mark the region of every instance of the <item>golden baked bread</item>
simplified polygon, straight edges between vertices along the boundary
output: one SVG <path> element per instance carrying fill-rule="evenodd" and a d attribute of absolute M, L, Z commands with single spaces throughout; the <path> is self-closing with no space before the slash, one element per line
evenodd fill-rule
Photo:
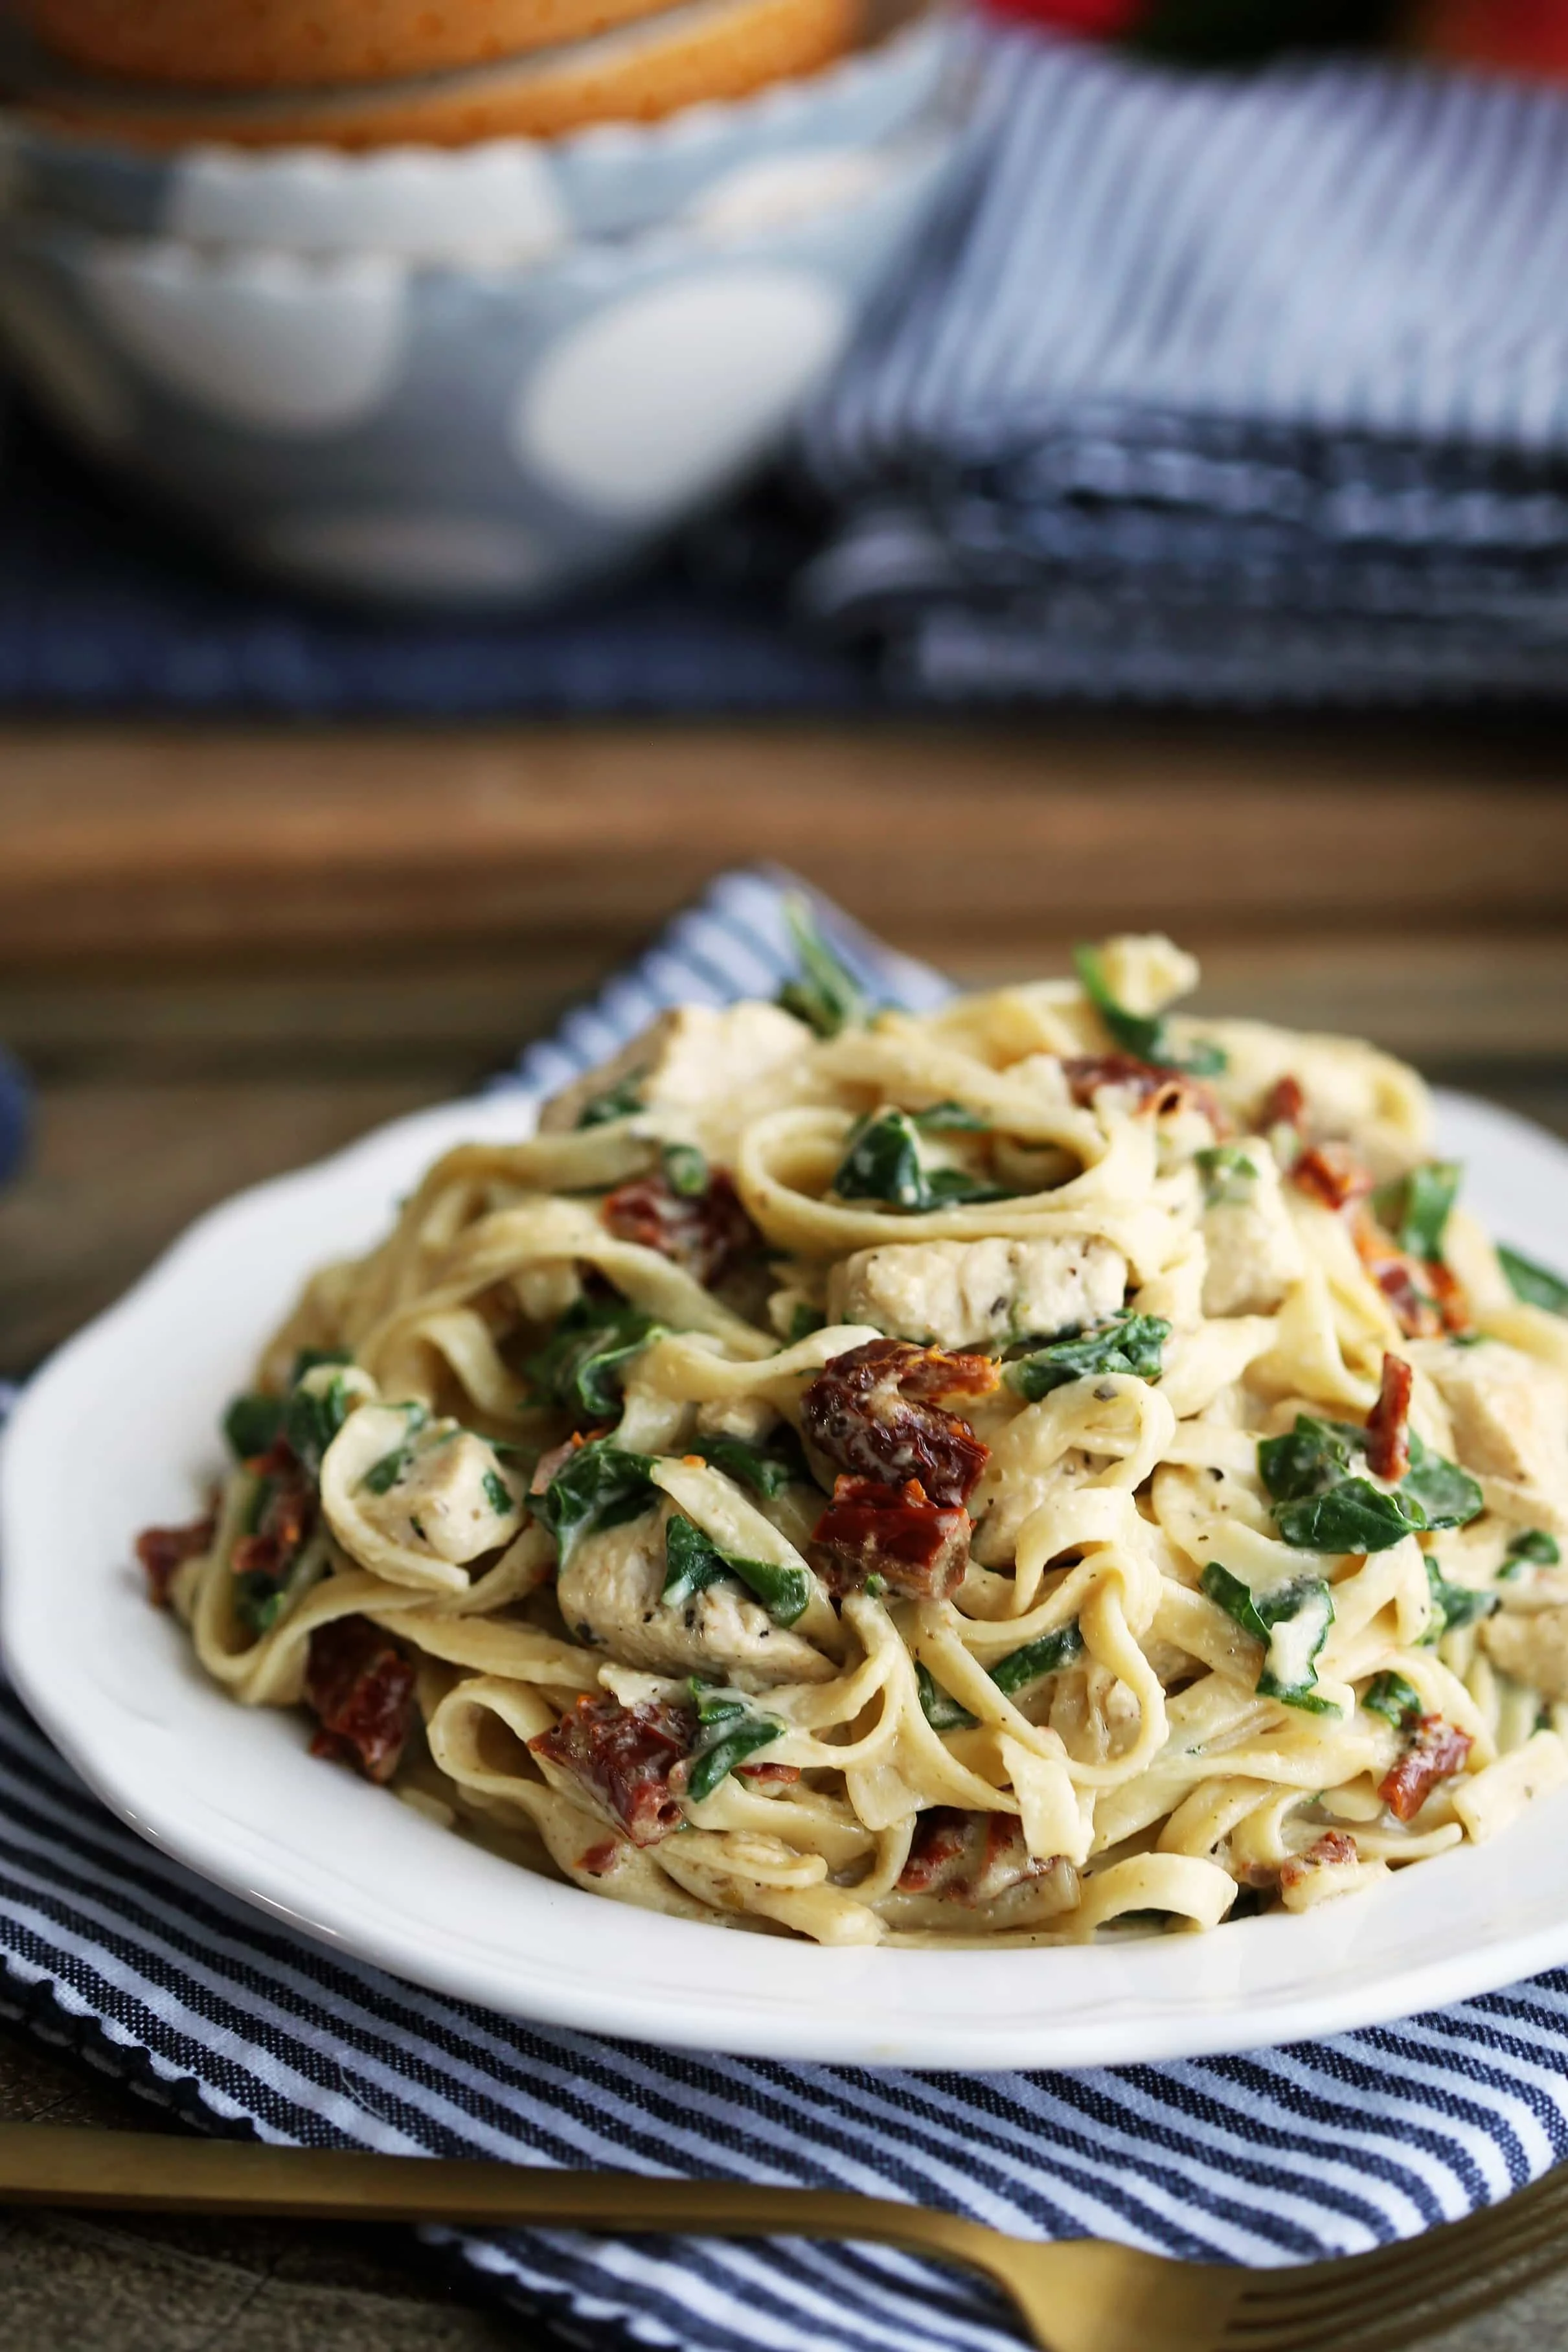
<path fill-rule="evenodd" d="M 657 119 L 695 102 L 741 98 L 776 80 L 819 71 L 854 45 L 862 31 L 862 0 L 695 0 L 694 4 L 601 37 L 480 69 L 384 85 L 239 100 L 188 93 L 162 95 L 70 79 L 36 88 L 22 106 L 31 121 L 158 150 L 211 141 L 256 147 L 319 143 L 358 150 L 408 143 L 455 146 L 509 136 L 549 137 L 606 121 Z"/>

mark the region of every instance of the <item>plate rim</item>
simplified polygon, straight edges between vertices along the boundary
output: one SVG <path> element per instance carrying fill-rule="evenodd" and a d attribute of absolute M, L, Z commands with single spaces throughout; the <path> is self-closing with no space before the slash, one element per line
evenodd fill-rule
<path fill-rule="evenodd" d="M 101 1355 L 178 1288 L 192 1264 L 229 1229 L 404 1155 L 415 1169 L 459 1129 L 525 1133 L 538 1095 L 515 1087 L 407 1114 L 314 1162 L 249 1186 L 201 1213 L 115 1302 L 64 1342 L 21 1391 L 0 1449 L 0 1650 L 15 1687 L 41 1728 L 109 1810 L 166 1855 L 326 1948 L 515 2019 L 682 2048 L 793 2061 L 931 2069 L 1093 2066 L 1225 2054 L 1365 2027 L 1476 1996 L 1568 1960 L 1568 1875 L 1554 1916 L 1496 1933 L 1490 1923 L 1456 1950 L 1431 1942 L 1398 1965 L 1334 1979 L 1335 1910 L 1236 1923 L 1226 1933 L 1213 1987 L 1181 1998 L 1139 1993 L 1155 1955 L 1215 1951 L 1215 1937 L 1167 1937 L 1135 1945 L 990 1952 L 837 1948 L 735 1933 L 716 1948 L 716 1928 L 616 1906 L 621 1945 L 672 1948 L 668 1931 L 686 1939 L 704 1982 L 685 2004 L 630 1980 L 623 1963 L 611 1977 L 546 1967 L 537 1952 L 501 1965 L 483 1948 L 444 1936 L 404 1904 L 377 1909 L 362 1891 L 313 1892 L 319 1872 L 270 1834 L 235 1842 L 235 1819 L 147 1758 L 114 1759 L 84 1726 L 68 1661 L 40 1651 L 35 1637 L 48 1621 L 31 1608 L 47 1573 L 30 1518 L 48 1471 L 33 1455 Z M 1012 1978 L 1092 1950 L 1103 1962 L 1109 1949 L 1128 1989 L 1089 2015 L 1054 2002 L 1048 2017 L 995 2013 L 984 1996 Z M 1442 1092 L 1438 1116 L 1492 1139 L 1492 1151 L 1553 1166 L 1568 1199 L 1568 1144 L 1521 1117 L 1475 1097 Z M 893 1965 L 904 2002 L 949 1976 L 970 1986 L 973 2008 L 924 2020 L 919 2039 L 865 2021 L 879 2011 L 866 1987 Z M 483 1855 L 485 1864 L 506 1871 L 522 1910 L 569 1917 L 591 1937 L 607 1923 L 604 1899 Z M 456 1854 L 481 1851 L 344 1778 L 319 1785 L 322 1810 L 352 1820 L 345 1796 L 385 1805 L 386 1844 L 406 1843 L 411 1822 Z M 1291 1983 L 1260 1998 L 1241 1989 L 1266 1948 L 1260 1935 L 1288 1934 Z M 1518 1827 L 1493 1845 L 1435 1858 L 1412 1876 L 1432 1898 L 1457 1870 L 1505 1852 Z M 800 1990 L 782 2000 L 760 1962 L 787 1951 Z M 1568 1790 L 1542 1801 L 1526 1820 L 1568 1826 Z M 1400 1894 L 1398 1878 L 1368 1899 L 1386 1906 Z M 267 1729 L 293 1722 L 268 1710 Z M 147 1611 L 149 1633 L 168 1624 Z"/>

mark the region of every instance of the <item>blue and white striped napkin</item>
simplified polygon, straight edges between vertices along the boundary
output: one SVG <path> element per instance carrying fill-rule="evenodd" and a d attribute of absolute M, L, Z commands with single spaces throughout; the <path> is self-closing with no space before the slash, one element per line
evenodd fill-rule
<path fill-rule="evenodd" d="M 806 424 L 807 464 L 841 520 L 801 584 L 807 611 L 845 631 L 879 633 L 894 648 L 895 679 L 938 697 L 1078 694 L 1301 699 L 1568 690 L 1568 96 L 1371 59 L 1280 64 L 1249 74 L 1185 72 L 1011 28 L 974 33 L 970 60 L 980 89 L 967 163 L 945 215 Z"/>
<path fill-rule="evenodd" d="M 1073 2074 L 939 2075 L 700 2057 L 519 2024 L 403 1983 L 288 1932 L 144 1844 L 90 1797 L 12 1698 L 0 1698 L 0 2004 L 208 2128 L 279 2140 L 834 2187 L 931 2202 L 1030 2236 L 1102 2235 L 1184 2256 L 1263 2264 L 1368 2247 L 1496 2200 L 1568 2154 L 1568 1972 L 1403 2024 L 1248 2056 Z M 558 2231 L 441 2237 L 494 2292 L 546 2317 L 574 2345 L 700 2347 L 711 2352 L 1001 2352 L 1019 2342 L 1009 2316 L 978 2283 L 889 2250 L 675 2241 L 607 2242 Z M 790 964 L 773 876 L 727 876 L 644 959 L 518 1066 L 527 1082 L 554 1085 L 615 1046 L 662 1004 L 774 990 Z M 827 909 L 824 919 L 879 994 L 929 1004 L 945 992 L 936 973 L 880 950 Z"/>

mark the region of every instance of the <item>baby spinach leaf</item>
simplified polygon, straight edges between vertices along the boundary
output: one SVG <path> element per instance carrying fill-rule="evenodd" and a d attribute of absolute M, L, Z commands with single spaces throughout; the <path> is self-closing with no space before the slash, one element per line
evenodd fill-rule
<path fill-rule="evenodd" d="M 1168 1320 L 1124 1309 L 1089 1328 L 1068 1333 L 1009 1363 L 1006 1376 L 1009 1384 L 1030 1402 L 1036 1402 L 1058 1387 L 1078 1378 L 1107 1374 L 1131 1375 L 1157 1382 L 1163 1369 L 1163 1348 L 1172 1328 Z"/>
<path fill-rule="evenodd" d="M 1212 1076 L 1225 1071 L 1228 1058 L 1218 1045 L 1206 1042 L 1196 1044 L 1184 1059 L 1171 1045 L 1164 1015 L 1136 1015 L 1118 1002 L 1105 979 L 1100 955 L 1092 946 L 1080 945 L 1074 949 L 1074 961 L 1083 990 L 1115 1044 L 1126 1053 L 1146 1063 L 1198 1076 Z"/>
<path fill-rule="evenodd" d="M 846 1154 L 832 1180 L 832 1190 L 842 1200 L 871 1199 L 908 1213 L 925 1212 L 941 1206 L 998 1201 L 1013 1197 L 1008 1192 L 956 1168 L 926 1169 L 914 1119 L 903 1109 L 886 1108 L 862 1121 L 852 1134 Z"/>
<path fill-rule="evenodd" d="M 1299 1413 L 1291 1433 L 1260 1441 L 1258 1448 L 1259 1471 L 1266 1490 L 1276 1502 L 1293 1501 L 1328 1491 L 1351 1475 L 1353 1457 L 1364 1449 L 1365 1433 L 1356 1425 L 1323 1420 Z"/>
<path fill-rule="evenodd" d="M 286 1398 L 260 1392 L 250 1392 L 235 1397 L 223 1418 L 223 1433 L 236 1460 L 246 1461 L 267 1453 L 281 1433 Z"/>
<path fill-rule="evenodd" d="M 405 1416 L 405 1433 L 400 1443 L 382 1456 L 365 1472 L 360 1483 L 363 1489 L 379 1496 L 388 1493 L 403 1475 L 413 1460 L 413 1438 L 429 1417 L 422 1405 L 410 1402 L 400 1408 Z"/>
<path fill-rule="evenodd" d="M 694 1438 L 690 1449 L 715 1467 L 759 1496 L 770 1498 L 781 1493 L 789 1484 L 804 1481 L 809 1475 L 799 1440 L 787 1423 L 770 1436 L 766 1448 L 733 1435 L 718 1433 Z"/>
<path fill-rule="evenodd" d="M 804 1301 L 797 1303 L 791 1314 L 788 1339 L 789 1345 L 794 1345 L 825 1326 L 826 1318 L 822 1311 Z"/>
<path fill-rule="evenodd" d="M 922 1712 L 930 1727 L 938 1732 L 974 1727 L 978 1719 L 936 1683 L 925 1663 L 916 1659 L 915 1668 Z"/>
<path fill-rule="evenodd" d="M 653 1458 L 618 1447 L 606 1438 L 577 1447 L 559 1469 L 543 1495 L 535 1498 L 536 1513 L 556 1538 L 560 1563 L 564 1568 L 577 1544 L 588 1535 L 623 1524 L 642 1515 L 659 1496 L 652 1482 Z"/>
<path fill-rule="evenodd" d="M 1509 1542 L 1504 1562 L 1498 1573 L 1505 1580 L 1517 1577 L 1527 1565 L 1552 1568 L 1561 1564 L 1561 1550 L 1557 1540 L 1548 1531 L 1532 1528 L 1520 1532 Z"/>
<path fill-rule="evenodd" d="M 486 1470 L 483 1475 L 482 1484 L 485 1494 L 493 1510 L 502 1517 L 509 1516 L 514 1508 L 514 1499 L 505 1482 L 495 1470 Z"/>
<path fill-rule="evenodd" d="M 697 1729 L 686 1770 L 685 1793 L 693 1801 L 701 1802 L 748 1756 L 783 1735 L 784 1724 L 753 1708 L 741 1694 L 710 1685 L 693 1676 L 686 1685 L 697 1717 Z"/>
<path fill-rule="evenodd" d="M 664 1331 L 654 1318 L 618 1298 L 605 1299 L 584 1297 L 566 1310 L 546 1347 L 528 1360 L 524 1368 L 537 1401 L 555 1403 L 590 1421 L 618 1417 L 621 1411 L 624 1371 L 628 1362 Z"/>
<path fill-rule="evenodd" d="M 757 1560 L 722 1549 L 703 1530 L 683 1514 L 673 1513 L 666 1526 L 666 1574 L 661 1598 L 676 1606 L 728 1573 L 746 1585 L 777 1622 L 787 1626 L 796 1622 L 810 1602 L 811 1586 L 806 1570 Z"/>
<path fill-rule="evenodd" d="M 580 1131 L 632 1116 L 643 1108 L 641 1076 L 633 1076 L 618 1081 L 588 1099 L 579 1113 L 575 1127 Z"/>
<path fill-rule="evenodd" d="M 1410 1467 L 1400 1484 L 1398 1492 L 1418 1505 L 1424 1513 L 1427 1526 L 1435 1529 L 1462 1527 L 1477 1517 L 1483 1508 L 1483 1496 L 1478 1482 L 1459 1466 L 1428 1448 L 1414 1431 L 1409 1433 Z"/>
<path fill-rule="evenodd" d="M 1461 1163 L 1451 1161 L 1427 1161 L 1392 1183 L 1377 1188 L 1373 1203 L 1379 1221 L 1405 1252 L 1425 1260 L 1439 1260 L 1448 1217 L 1458 1193 L 1462 1173 Z"/>
<path fill-rule="evenodd" d="M 1500 1245 L 1497 1253 L 1501 1267 L 1517 1299 L 1561 1316 L 1568 1316 L 1568 1285 L 1559 1276 L 1505 1245 Z"/>
<path fill-rule="evenodd" d="M 1394 1671 L 1385 1671 L 1375 1677 L 1362 1697 L 1361 1704 L 1366 1709 L 1381 1716 L 1398 1729 L 1408 1729 L 1419 1719 L 1425 1710 L 1419 1695 L 1406 1678 Z"/>
<path fill-rule="evenodd" d="M 1313 1713 L 1338 1713 L 1336 1706 L 1317 1691 L 1315 1663 L 1333 1621 L 1333 1595 L 1325 1580 L 1311 1577 L 1299 1578 L 1269 1592 L 1256 1595 L 1245 1582 L 1216 1562 L 1209 1562 L 1200 1576 L 1200 1588 L 1246 1632 L 1265 1644 L 1265 1658 L 1255 1687 L 1260 1694 Z"/>
<path fill-rule="evenodd" d="M 1082 1656 L 1085 1645 L 1076 1619 L 1003 1656 L 988 1670 L 991 1679 L 1005 1695 L 1012 1696 L 1046 1675 L 1061 1671 Z"/>
<path fill-rule="evenodd" d="M 321 1389 L 297 1387 L 288 1399 L 283 1416 L 283 1433 L 301 1464 L 318 1475 L 326 1451 L 345 1423 L 351 1408 L 351 1398 L 340 1372 Z"/>
<path fill-rule="evenodd" d="M 1429 1625 L 1424 1640 L 1431 1643 L 1440 1640 L 1444 1635 L 1488 1617 L 1500 1606 L 1500 1598 L 1494 1592 L 1479 1591 L 1447 1580 L 1435 1559 L 1427 1558 L 1427 1571 L 1431 1597 L 1438 1621 Z"/>
<path fill-rule="evenodd" d="M 1351 1477 L 1326 1492 L 1275 1505 L 1275 1519 L 1282 1540 L 1291 1547 L 1335 1553 L 1371 1552 L 1389 1548 L 1427 1525 L 1419 1507 L 1407 1502 L 1397 1493 L 1389 1494 L 1363 1477 Z"/>
<path fill-rule="evenodd" d="M 988 1132 L 993 1122 L 955 1100 L 945 1100 L 912 1115 L 914 1126 L 922 1133 L 970 1132 Z"/>
<path fill-rule="evenodd" d="M 778 999 L 782 1007 L 808 1024 L 821 1037 L 831 1038 L 849 1026 L 864 1023 L 872 1008 L 859 983 L 823 938 L 809 900 L 796 894 L 784 900 L 783 916 L 800 961 L 800 975 L 784 985 Z"/>

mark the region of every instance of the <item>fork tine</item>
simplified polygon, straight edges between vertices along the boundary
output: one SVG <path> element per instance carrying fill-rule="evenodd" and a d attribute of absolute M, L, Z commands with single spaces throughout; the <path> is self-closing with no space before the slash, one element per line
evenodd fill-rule
<path fill-rule="evenodd" d="M 1471 2308 L 1495 2298 L 1501 2272 L 1513 2271 L 1538 2276 L 1568 2258 L 1561 2232 L 1561 2195 L 1526 2192 L 1521 2198 L 1401 2247 L 1292 2272 L 1287 2269 L 1253 2277 L 1233 2315 L 1225 2340 L 1237 2352 L 1290 2352 L 1290 2347 L 1331 2342 L 1400 2344 L 1436 2324 L 1430 2315 Z"/>

